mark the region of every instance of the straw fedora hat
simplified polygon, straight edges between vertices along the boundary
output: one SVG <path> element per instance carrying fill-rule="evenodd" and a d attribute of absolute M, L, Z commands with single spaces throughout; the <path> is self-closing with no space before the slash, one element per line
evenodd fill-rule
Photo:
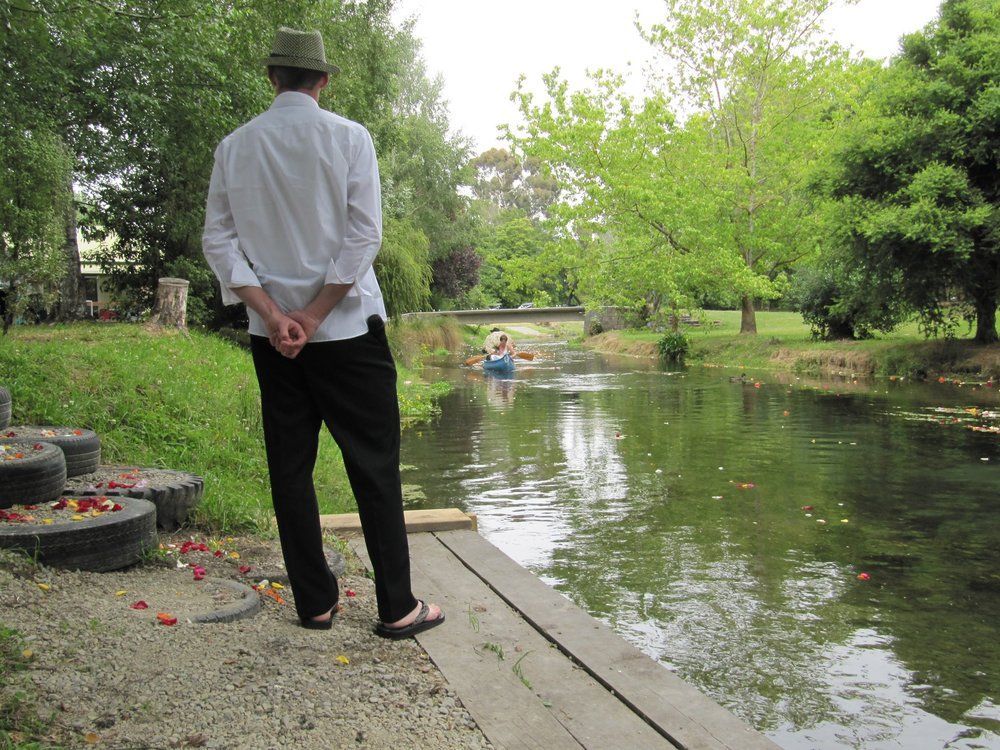
<path fill-rule="evenodd" d="M 341 68 L 326 61 L 323 39 L 319 31 L 302 31 L 280 26 L 275 36 L 270 56 L 263 60 L 262 64 L 269 66 L 284 66 L 319 71 L 331 74 L 339 73 Z"/>

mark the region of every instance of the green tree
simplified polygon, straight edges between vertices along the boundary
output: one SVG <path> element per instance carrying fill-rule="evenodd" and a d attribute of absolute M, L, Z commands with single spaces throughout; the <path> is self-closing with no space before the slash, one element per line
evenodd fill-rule
<path fill-rule="evenodd" d="M 696 114 L 686 128 L 700 132 L 700 160 L 689 165 L 699 170 L 705 192 L 716 205 L 716 220 L 727 225 L 715 242 L 728 251 L 738 253 L 749 270 L 769 281 L 818 251 L 819 227 L 805 183 L 826 146 L 833 142 L 838 122 L 831 116 L 841 88 L 847 81 L 844 52 L 822 40 L 819 20 L 833 0 L 664 0 L 666 21 L 641 30 L 645 39 L 667 59 L 668 90 Z M 742 333 L 756 333 L 753 289 L 742 290 Z M 776 291 L 760 284 L 770 297 Z"/>
<path fill-rule="evenodd" d="M 545 98 L 538 102 L 521 87 L 516 95 L 526 125 L 511 138 L 523 153 L 544 163 L 559 182 L 563 199 L 549 210 L 559 240 L 576 242 L 577 265 L 584 261 L 580 289 L 590 300 L 642 308 L 648 313 L 694 305 L 704 298 L 739 300 L 743 308 L 742 332 L 755 333 L 754 299 L 780 296 L 788 270 L 818 253 L 822 232 L 815 199 L 808 189 L 810 175 L 832 143 L 845 111 L 837 104 L 850 80 L 844 53 L 819 39 L 817 22 L 829 0 L 665 0 L 667 22 L 640 30 L 675 72 L 647 99 L 638 103 L 626 94 L 620 76 L 599 71 L 586 89 L 572 92 L 556 72 L 545 77 Z"/>
<path fill-rule="evenodd" d="M 960 315 L 975 321 L 977 343 L 997 342 L 996 312 L 1000 290 L 1000 182 L 997 177 L 1000 163 L 1000 2 L 996 0 L 945 0 L 938 19 L 921 32 L 905 37 L 901 53 L 875 82 L 844 147 L 837 153 L 825 186 L 839 201 L 840 219 L 849 230 L 845 245 L 861 272 L 879 279 L 895 279 L 898 297 L 918 311 L 927 331 L 952 330 Z"/>
<path fill-rule="evenodd" d="M 192 282 L 189 317 L 202 323 L 221 314 L 213 280 L 201 257 L 200 238 L 212 150 L 225 134 L 268 107 L 272 94 L 259 61 L 279 24 L 321 29 L 330 55 L 345 71 L 328 88 L 323 105 L 363 124 L 372 132 L 383 168 L 383 190 L 388 218 L 411 218 L 431 242 L 431 252 L 450 241 L 449 228 L 463 207 L 454 189 L 466 157 L 463 142 L 448 135 L 447 112 L 440 98 L 440 82 L 428 81 L 411 24 L 393 25 L 391 0 L 271 0 L 235 4 L 218 0 L 128 0 L 80 3 L 75 0 L 0 0 L 5 75 L 0 82 L 0 98 L 5 120 L 24 123 L 39 121 L 65 142 L 75 159 L 72 179 L 66 178 L 65 192 L 75 181 L 84 196 L 83 228 L 88 236 L 115 239 L 105 265 L 119 294 L 140 309 L 151 304 L 158 276 L 183 273 Z M 67 267 L 77 269 L 75 211 L 66 211 Z M 395 246 L 407 245 L 412 238 L 407 227 Z M 388 233 L 404 227 L 400 222 L 387 222 Z M 387 262 L 385 273 L 402 266 Z"/>
<path fill-rule="evenodd" d="M 645 308 L 653 314 L 663 305 L 670 307 L 690 305 L 700 290 L 723 288 L 739 289 L 756 296 L 768 294 L 767 280 L 754 275 L 727 247 L 727 223 L 719 221 L 717 203 L 704 185 L 703 138 L 697 128 L 680 128 L 664 95 L 655 95 L 638 104 L 624 93 L 622 80 L 613 74 L 596 74 L 590 88 L 573 92 L 556 72 L 545 76 L 546 98 L 540 103 L 522 89 L 517 95 L 526 128 L 512 137 L 518 149 L 544 163 L 559 182 L 563 199 L 548 208 L 549 222 L 556 241 L 548 247 L 550 266 L 561 265 L 586 301 Z"/>
<path fill-rule="evenodd" d="M 65 272 L 62 250 L 67 200 L 66 184 L 71 168 L 71 159 L 59 137 L 43 130 L 24 130 L 12 124 L 0 123 L 0 281 L 0 294 L 3 300 L 3 334 L 7 332 L 16 317 L 25 312 L 32 303 L 39 303 L 43 306 L 51 300 L 53 284 L 58 283 Z"/>
<path fill-rule="evenodd" d="M 470 162 L 472 173 L 471 190 L 476 198 L 494 209 L 492 219 L 500 211 L 517 209 L 532 217 L 543 216 L 547 208 L 558 196 L 559 184 L 537 158 L 519 159 L 506 149 L 492 148 L 482 153 Z"/>
<path fill-rule="evenodd" d="M 375 259 L 374 265 L 376 273 L 381 280 L 381 286 L 389 316 L 395 316 L 402 313 L 426 309 L 430 296 L 431 269 L 429 263 L 429 242 L 422 230 L 411 221 L 401 220 L 390 217 L 385 220 L 383 244 Z"/>

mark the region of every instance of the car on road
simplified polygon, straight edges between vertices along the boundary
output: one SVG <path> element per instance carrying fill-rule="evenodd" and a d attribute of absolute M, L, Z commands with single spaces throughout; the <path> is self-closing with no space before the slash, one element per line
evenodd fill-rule
<path fill-rule="evenodd" d="M 530 302 L 527 302 L 520 304 L 518 309 L 525 309 L 532 308 L 534 307 L 534 303 Z"/>

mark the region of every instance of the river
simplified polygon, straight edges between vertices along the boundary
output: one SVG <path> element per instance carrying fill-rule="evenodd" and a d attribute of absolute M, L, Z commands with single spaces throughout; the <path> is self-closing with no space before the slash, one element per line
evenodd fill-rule
<path fill-rule="evenodd" d="M 952 384 L 798 378 L 792 374 L 697 368 L 672 373 L 644 361 L 604 356 L 548 343 L 535 363 L 520 362 L 514 377 L 499 378 L 444 363 L 427 369 L 424 376 L 454 383 L 435 422 L 403 434 L 403 476 L 410 508 L 459 507 L 478 516 L 480 532 L 492 543 L 631 642 L 789 750 L 1000 747 L 1000 435 L 986 431 L 1000 424 L 998 390 Z"/>

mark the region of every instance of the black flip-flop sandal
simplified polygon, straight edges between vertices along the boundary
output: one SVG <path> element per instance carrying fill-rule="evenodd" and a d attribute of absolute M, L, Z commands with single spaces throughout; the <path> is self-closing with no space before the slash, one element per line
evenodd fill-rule
<path fill-rule="evenodd" d="M 430 611 L 428 604 L 420 600 L 421 608 L 413 622 L 405 626 L 395 627 L 388 626 L 381 622 L 376 624 L 375 633 L 383 637 L 396 640 L 410 637 L 430 629 L 444 622 L 445 615 L 442 609 L 439 616 L 432 620 L 426 619 Z"/>
<path fill-rule="evenodd" d="M 332 629 L 334 618 L 341 608 L 340 604 L 335 604 L 331 610 L 329 619 L 323 621 L 319 621 L 309 618 L 300 618 L 300 625 L 304 628 L 318 630 L 327 630 Z"/>

